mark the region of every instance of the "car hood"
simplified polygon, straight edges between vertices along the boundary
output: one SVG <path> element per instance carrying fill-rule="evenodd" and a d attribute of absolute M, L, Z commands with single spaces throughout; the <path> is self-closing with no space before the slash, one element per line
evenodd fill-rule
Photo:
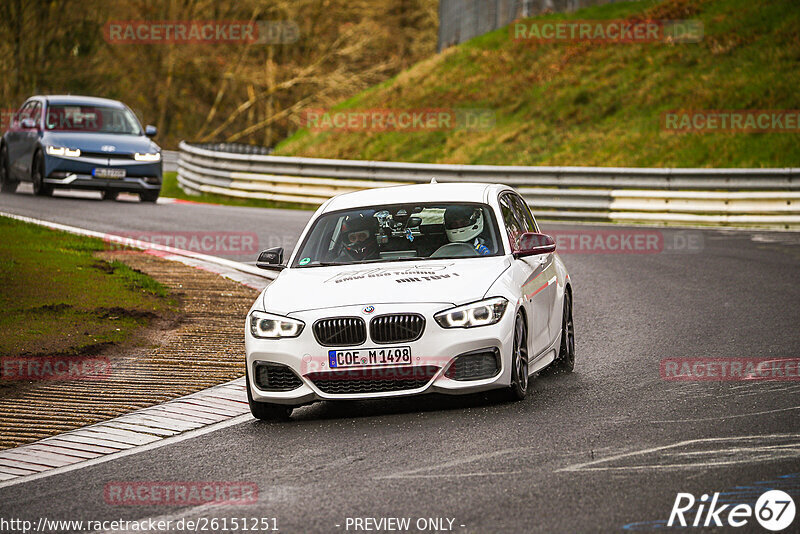
<path fill-rule="evenodd" d="M 73 132 L 47 132 L 43 140 L 44 144 L 51 144 L 55 146 L 64 146 L 68 148 L 77 148 L 85 152 L 94 152 L 99 153 L 106 152 L 111 156 L 118 154 L 132 154 L 136 152 L 143 153 L 159 151 L 159 147 L 146 136 L 99 133 Z M 108 150 L 108 146 L 113 146 L 115 150 Z M 102 150 L 105 145 L 106 150 Z"/>
<path fill-rule="evenodd" d="M 401 262 L 360 265 L 285 269 L 265 290 L 262 297 L 265 310 L 285 315 L 306 310 L 354 305 L 369 305 L 385 303 L 411 303 L 416 302 L 461 304 L 481 299 L 495 281 L 510 265 L 508 257 L 498 257 Z"/>

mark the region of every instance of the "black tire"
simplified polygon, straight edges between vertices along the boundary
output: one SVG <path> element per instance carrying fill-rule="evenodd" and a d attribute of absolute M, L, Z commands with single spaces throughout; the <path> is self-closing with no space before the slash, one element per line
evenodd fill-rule
<path fill-rule="evenodd" d="M 562 331 L 561 342 L 558 356 L 552 366 L 558 371 L 568 373 L 574 371 L 575 357 L 575 351 L 574 328 L 572 309 L 572 298 L 570 292 L 565 292 L 562 319 Z"/>
<path fill-rule="evenodd" d="M 526 397 L 529 383 L 528 369 L 527 328 L 522 314 L 518 313 L 515 321 L 514 334 L 514 344 L 511 364 L 512 366 L 512 376 L 509 391 L 509 396 L 511 400 L 516 401 L 522 400 Z"/>
<path fill-rule="evenodd" d="M 247 396 L 250 409 L 253 416 L 257 419 L 264 421 L 289 421 L 294 407 L 277 404 L 258 402 L 253 400 L 250 388 L 249 374 L 246 370 L 246 377 L 245 375 Z"/>
<path fill-rule="evenodd" d="M 53 191 L 52 187 L 44 183 L 44 159 L 41 152 L 37 151 L 34 156 L 31 172 L 31 179 L 32 177 L 34 195 L 39 196 L 51 196 Z"/>
<path fill-rule="evenodd" d="M 18 181 L 11 180 L 9 169 L 7 148 L 4 144 L 0 150 L 0 192 L 5 193 L 14 193 L 19 185 Z"/>
<path fill-rule="evenodd" d="M 160 190 L 156 190 L 154 191 L 146 191 L 139 193 L 140 198 L 141 202 L 154 203 L 156 202 L 160 194 Z"/>
<path fill-rule="evenodd" d="M 110 200 L 112 201 L 117 199 L 119 194 L 119 192 L 114 190 L 103 190 L 101 193 L 102 196 L 102 200 Z"/>

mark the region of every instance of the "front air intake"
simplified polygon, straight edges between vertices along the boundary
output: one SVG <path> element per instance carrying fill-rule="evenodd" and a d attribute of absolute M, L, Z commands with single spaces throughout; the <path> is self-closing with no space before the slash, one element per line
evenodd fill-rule
<path fill-rule="evenodd" d="M 497 375 L 500 370 L 499 359 L 499 355 L 497 349 L 483 350 L 465 354 L 456 357 L 444 374 L 448 378 L 453 380 L 464 381 L 486 379 Z"/>
<path fill-rule="evenodd" d="M 419 389 L 427 385 L 440 369 L 436 366 L 410 366 L 408 367 L 374 368 L 370 369 L 352 369 L 339 371 L 317 372 L 304 375 L 321 391 L 328 394 L 358 394 L 388 392 Z"/>
<path fill-rule="evenodd" d="M 254 374 L 254 381 L 259 390 L 266 391 L 290 391 L 300 387 L 302 383 L 301 379 L 288 367 L 284 365 L 268 362 L 264 362 L 256 361 L 253 366 Z"/>

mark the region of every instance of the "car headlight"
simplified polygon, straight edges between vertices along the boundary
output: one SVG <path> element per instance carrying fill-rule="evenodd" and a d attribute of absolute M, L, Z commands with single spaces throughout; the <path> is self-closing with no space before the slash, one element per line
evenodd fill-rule
<path fill-rule="evenodd" d="M 70 149 L 65 147 L 47 146 L 46 151 L 48 155 L 60 156 L 75 157 L 80 157 L 81 153 L 80 149 Z"/>
<path fill-rule="evenodd" d="M 438 324 L 444 328 L 467 328 L 490 325 L 498 322 L 502 317 L 508 304 L 507 298 L 499 297 L 495 297 L 489 299 L 456 307 L 448 310 L 445 310 L 434 315 L 434 318 Z"/>
<path fill-rule="evenodd" d="M 134 160 L 139 161 L 156 162 L 161 160 L 161 153 L 138 153 L 138 152 L 134 154 Z"/>
<path fill-rule="evenodd" d="M 250 331 L 254 337 L 272 339 L 297 337 L 301 332 L 305 325 L 302 321 L 263 312 L 253 311 L 250 315 L 249 319 Z"/>

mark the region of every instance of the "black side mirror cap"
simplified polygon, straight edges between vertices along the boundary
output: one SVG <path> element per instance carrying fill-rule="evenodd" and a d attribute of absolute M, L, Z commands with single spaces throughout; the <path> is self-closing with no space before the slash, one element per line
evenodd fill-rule
<path fill-rule="evenodd" d="M 287 267 L 283 263 L 284 251 L 282 247 L 276 247 L 265 250 L 260 253 L 255 266 L 262 269 L 274 270 L 279 271 Z"/>

